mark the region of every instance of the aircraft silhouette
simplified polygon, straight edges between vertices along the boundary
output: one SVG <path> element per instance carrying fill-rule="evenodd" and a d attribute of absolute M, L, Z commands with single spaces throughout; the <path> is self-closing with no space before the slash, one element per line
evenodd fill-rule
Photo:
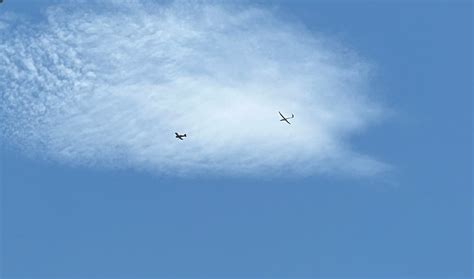
<path fill-rule="evenodd" d="M 281 112 L 279 112 L 279 113 L 282 118 L 280 121 L 284 121 L 288 123 L 288 124 L 292 124 L 287 120 L 290 119 L 294 118 L 294 117 L 293 113 L 291 117 L 287 117 L 283 116 Z"/>
<path fill-rule="evenodd" d="M 186 137 L 186 134 L 181 135 L 176 132 L 175 131 L 176 138 L 181 139 L 179 140 L 183 140 L 183 137 Z"/>

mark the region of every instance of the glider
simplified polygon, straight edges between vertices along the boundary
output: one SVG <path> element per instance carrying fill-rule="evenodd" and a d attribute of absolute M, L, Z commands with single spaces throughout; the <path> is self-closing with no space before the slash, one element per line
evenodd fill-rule
<path fill-rule="evenodd" d="M 279 112 L 279 113 L 282 118 L 280 121 L 284 121 L 288 123 L 288 124 L 292 124 L 287 120 L 290 119 L 294 118 L 294 117 L 293 113 L 291 117 L 287 117 L 283 116 L 281 112 Z"/>

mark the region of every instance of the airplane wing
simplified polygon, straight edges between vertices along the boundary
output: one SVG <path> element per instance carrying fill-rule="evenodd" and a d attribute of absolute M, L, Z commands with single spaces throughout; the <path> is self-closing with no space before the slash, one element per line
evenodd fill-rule
<path fill-rule="evenodd" d="M 180 136 L 179 135 L 176 131 L 175 134 L 176 136 Z"/>
<path fill-rule="evenodd" d="M 291 123 L 285 118 L 281 120 L 285 120 L 284 121 L 291 125 Z"/>
<path fill-rule="evenodd" d="M 282 118 L 285 118 L 280 111 L 279 113 Z"/>

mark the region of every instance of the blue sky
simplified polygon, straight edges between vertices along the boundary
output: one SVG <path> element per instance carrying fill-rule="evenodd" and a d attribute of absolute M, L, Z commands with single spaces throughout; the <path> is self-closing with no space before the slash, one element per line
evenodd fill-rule
<path fill-rule="evenodd" d="M 86 26 L 98 41 L 77 32 L 86 9 L 75 7 L 63 11 L 49 10 L 50 22 L 68 25 L 64 28 L 46 24 L 43 9 L 54 2 L 6 1 L 0 7 L 0 46 L 17 46 L 0 60 L 2 99 L 2 153 L 1 262 L 2 278 L 335 278 L 472 278 L 472 4 L 466 1 L 413 2 L 329 1 L 263 2 L 249 12 L 247 3 L 238 3 L 229 10 L 213 10 L 211 25 L 188 24 L 202 22 L 194 7 L 177 9 L 166 15 L 185 17 L 187 21 L 158 22 L 172 39 L 153 41 L 136 55 L 119 52 L 130 46 L 109 44 L 121 56 L 90 64 L 73 58 L 100 59 L 106 51 L 103 41 L 117 42 L 135 24 L 157 28 L 151 15 L 157 6 L 151 5 L 147 14 L 141 8 L 90 6 L 111 29 L 119 16 L 128 24 L 107 34 L 100 25 Z M 10 68 L 24 62 L 30 53 L 49 58 L 36 34 L 46 34 L 48 50 L 58 54 L 61 62 L 51 65 L 49 59 L 34 60 L 36 70 L 45 65 L 51 72 L 60 69 L 58 83 L 50 88 L 42 81 L 45 76 L 17 75 Z M 277 118 L 266 130 L 267 117 L 255 118 L 255 111 L 272 112 L 287 102 L 296 116 L 290 129 L 282 130 Z M 206 126 L 195 125 L 192 118 L 167 109 L 165 105 L 137 110 L 135 106 L 154 102 L 183 106 L 203 114 Z M 179 147 L 167 141 L 165 120 L 195 132 Z M 107 89 L 107 93 L 73 107 L 77 89 Z M 142 63 L 151 49 L 178 63 Z M 127 93 L 166 90 L 179 97 L 166 99 Z M 219 54 L 213 63 L 192 63 L 207 55 L 211 37 L 217 41 L 210 54 Z M 88 50 L 71 54 L 61 43 L 68 40 Z M 141 133 L 156 130 L 159 147 L 141 138 Z M 271 86 L 277 80 L 288 84 L 289 96 Z M 241 121 L 223 117 L 228 109 L 245 116 Z M 49 111 L 64 109 L 72 114 L 64 121 Z M 329 95 L 305 95 L 307 89 L 326 89 Z M 122 111 L 139 116 L 132 126 Z M 118 75 L 127 77 L 127 82 L 113 87 Z M 212 134 L 223 130 L 216 139 L 199 134 L 199 130 Z M 136 141 L 121 138 L 122 131 L 129 131 Z M 253 148 L 246 148 L 256 135 L 262 135 Z M 60 31 L 74 36 L 57 41 Z M 159 66 L 160 80 L 149 73 Z M 33 102 L 44 97 L 46 109 Z M 252 76 L 264 77 L 273 82 L 255 81 Z M 176 116 L 177 120 L 160 118 L 168 113 Z M 180 96 L 194 87 L 198 93 Z M 215 107 L 223 107 L 223 111 L 205 112 Z M 247 59 L 227 53 L 245 53 Z M 261 93 L 270 88 L 276 91 L 269 95 Z M 219 88 L 226 98 L 214 94 Z M 193 43 L 179 41 L 189 36 Z M 149 115 L 154 126 L 146 126 Z M 149 35 L 137 32 L 138 39 Z M 32 121 L 39 111 L 42 118 Z M 196 101 L 203 111 L 195 110 Z M 161 80 L 171 80 L 172 87 Z M 252 94 L 242 95 L 243 88 Z M 292 71 L 281 71 L 283 65 Z"/>

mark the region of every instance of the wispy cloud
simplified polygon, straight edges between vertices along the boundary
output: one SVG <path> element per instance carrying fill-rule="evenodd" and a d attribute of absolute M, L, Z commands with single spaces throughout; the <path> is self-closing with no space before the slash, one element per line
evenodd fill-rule
<path fill-rule="evenodd" d="M 164 173 L 195 174 L 209 173 L 222 174 L 266 174 L 283 170 L 296 174 L 308 174 L 324 172 L 372 175 L 384 169 L 384 164 L 351 150 L 347 139 L 350 134 L 363 128 L 381 116 L 381 109 L 365 96 L 369 70 L 367 63 L 324 37 L 316 35 L 293 23 L 284 21 L 265 9 L 228 4 L 177 2 L 165 6 L 143 2 L 111 1 L 77 6 L 70 4 L 47 8 L 44 22 L 3 28 L 0 32 L 0 76 L 2 131 L 4 140 L 22 147 L 25 151 L 70 164 L 141 168 Z M 291 126 L 279 121 L 278 111 L 295 117 Z M 186 141 L 176 141 L 174 132 L 188 133 Z"/>

